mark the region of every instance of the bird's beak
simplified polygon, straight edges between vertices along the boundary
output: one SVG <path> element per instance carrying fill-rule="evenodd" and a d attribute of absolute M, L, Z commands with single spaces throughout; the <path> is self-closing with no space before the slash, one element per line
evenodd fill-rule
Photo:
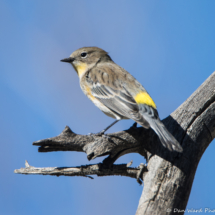
<path fill-rule="evenodd" d="M 65 62 L 72 63 L 75 59 L 71 57 L 67 58 L 65 58 L 61 60 L 61 62 Z"/>

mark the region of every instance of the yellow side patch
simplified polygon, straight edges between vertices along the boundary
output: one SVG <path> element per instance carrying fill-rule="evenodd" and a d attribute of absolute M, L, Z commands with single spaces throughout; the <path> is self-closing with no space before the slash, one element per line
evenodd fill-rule
<path fill-rule="evenodd" d="M 75 65 L 76 72 L 77 72 L 79 77 L 81 77 L 84 72 L 85 72 L 87 68 L 87 64 L 83 63 L 80 63 Z"/>
<path fill-rule="evenodd" d="M 91 94 L 91 89 L 89 87 L 85 88 L 86 90 L 86 95 L 89 96 L 87 97 L 91 99 L 89 100 L 93 100 L 92 101 L 96 98 Z"/>
<path fill-rule="evenodd" d="M 139 104 L 145 104 L 152 107 L 156 109 L 156 105 L 152 99 L 147 92 L 141 92 L 137 94 L 134 99 L 135 99 L 135 101 Z"/>

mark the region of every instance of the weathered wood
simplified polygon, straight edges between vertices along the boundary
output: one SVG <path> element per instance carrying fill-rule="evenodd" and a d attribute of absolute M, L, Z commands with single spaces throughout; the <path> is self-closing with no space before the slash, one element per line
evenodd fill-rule
<path fill-rule="evenodd" d="M 145 148 L 147 148 L 152 152 L 156 147 L 152 148 L 154 144 L 149 145 L 147 144 L 153 137 L 157 139 L 157 137 L 151 129 L 147 130 L 141 127 L 137 128 L 135 123 L 129 130 L 123 131 L 111 134 L 101 136 L 91 135 L 83 135 L 75 134 L 67 125 L 61 134 L 55 137 L 37 141 L 33 143 L 33 145 L 39 146 L 39 152 L 64 151 L 78 151 L 85 152 L 89 160 L 94 159 L 101 156 L 110 155 L 102 163 L 110 166 L 121 156 L 128 153 L 135 153 L 133 152 L 139 153 L 144 156 L 146 155 Z"/>
<path fill-rule="evenodd" d="M 142 195 L 140 199 L 136 215 L 146 215 L 157 214 L 161 215 L 166 214 L 174 214 L 174 208 L 185 210 L 187 204 L 196 170 L 200 159 L 203 153 L 215 136 L 215 72 L 183 103 L 183 104 L 166 119 L 164 121 L 165 124 L 180 142 L 184 150 L 182 154 L 174 154 L 166 153 L 163 151 L 158 154 L 151 156 L 148 160 L 148 166 L 147 164 L 148 172 L 144 179 L 144 187 Z M 150 153 L 147 152 L 148 158 Z"/>
<path fill-rule="evenodd" d="M 14 173 L 23 174 L 43 175 L 62 176 L 80 176 L 87 177 L 93 179 L 90 175 L 105 176 L 114 176 L 112 175 L 121 176 L 125 176 L 137 179 L 138 183 L 141 185 L 145 174 L 147 171 L 146 165 L 142 164 L 136 168 L 128 167 L 131 165 L 130 163 L 126 164 L 113 165 L 112 168 L 104 168 L 102 164 L 101 163 L 92 165 L 86 165 L 75 167 L 49 167 L 43 168 L 30 166 L 28 162 L 26 160 L 25 164 L 25 168 L 22 168 L 14 170 Z"/>
<path fill-rule="evenodd" d="M 148 172 L 146 172 L 146 168 L 140 165 L 135 171 L 140 171 L 133 175 L 138 178 L 144 179 L 144 188 L 139 203 L 136 215 L 167 214 L 174 214 L 174 207 L 182 211 L 185 210 L 190 193 L 196 169 L 203 153 L 215 136 L 215 71 L 180 107 L 169 116 L 163 122 L 169 130 L 181 144 L 183 148 L 183 153 L 171 152 L 162 146 L 156 134 L 151 129 L 137 128 L 134 124 L 130 129 L 105 136 L 79 135 L 71 131 L 67 126 L 59 136 L 35 142 L 33 144 L 39 146 L 39 152 L 64 151 L 81 151 L 86 153 L 89 160 L 93 159 L 100 156 L 109 155 L 102 163 L 102 168 L 98 169 L 98 174 L 102 172 L 103 175 L 110 175 L 110 169 L 112 172 L 116 165 L 113 164 L 119 157 L 125 154 L 133 152 L 139 153 L 146 158 L 148 164 L 147 166 Z M 20 173 L 26 174 L 26 171 L 30 173 L 29 169 Z M 83 176 L 91 175 L 90 173 L 84 174 L 82 172 Z M 92 168 L 89 164 L 86 168 Z"/>

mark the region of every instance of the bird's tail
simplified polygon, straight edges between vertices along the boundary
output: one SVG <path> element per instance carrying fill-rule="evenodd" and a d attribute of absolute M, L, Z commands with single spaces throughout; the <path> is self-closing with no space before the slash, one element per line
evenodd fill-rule
<path fill-rule="evenodd" d="M 159 118 L 158 119 L 147 117 L 147 121 L 149 122 L 151 128 L 155 131 L 164 147 L 168 148 L 171 151 L 175 150 L 173 151 L 182 152 L 183 150 L 183 149 L 176 139 L 173 136 L 167 129 L 163 123 L 161 122 Z"/>

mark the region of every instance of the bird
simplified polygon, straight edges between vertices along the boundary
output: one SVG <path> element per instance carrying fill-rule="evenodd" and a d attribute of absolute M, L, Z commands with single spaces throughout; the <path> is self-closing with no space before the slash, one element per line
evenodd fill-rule
<path fill-rule="evenodd" d="M 161 121 L 158 114 L 157 108 L 155 103 L 149 94 L 141 84 L 128 72 L 113 61 L 108 53 L 102 49 L 97 47 L 84 47 L 78 49 L 71 54 L 70 57 L 62 59 L 61 62 L 66 62 L 71 64 L 77 73 L 80 81 L 80 86 L 85 95 L 106 115 L 115 119 L 115 121 L 105 129 L 98 134 L 104 134 L 109 128 L 122 119 L 131 119 L 143 127 L 147 129 L 151 127 L 158 136 L 163 146 L 171 151 L 183 152 L 183 150 L 181 146 Z"/>

